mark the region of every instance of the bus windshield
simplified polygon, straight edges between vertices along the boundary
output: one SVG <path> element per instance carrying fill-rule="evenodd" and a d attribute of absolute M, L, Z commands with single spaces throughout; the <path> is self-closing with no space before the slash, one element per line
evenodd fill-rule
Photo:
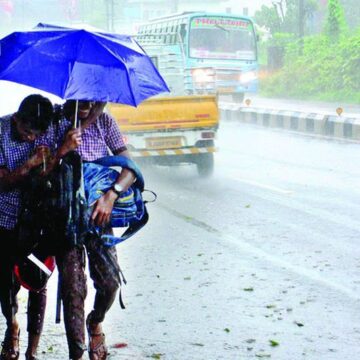
<path fill-rule="evenodd" d="M 256 43 L 255 36 L 252 24 L 249 20 L 232 17 L 197 17 L 191 19 L 189 42 L 190 57 L 199 58 L 224 59 L 249 60 L 256 60 Z"/>

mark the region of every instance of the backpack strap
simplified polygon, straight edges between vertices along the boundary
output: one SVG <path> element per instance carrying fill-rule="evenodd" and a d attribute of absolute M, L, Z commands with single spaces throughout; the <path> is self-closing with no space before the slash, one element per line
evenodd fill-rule
<path fill-rule="evenodd" d="M 120 166 L 120 167 L 128 169 L 134 172 L 136 179 L 135 183 L 132 185 L 135 185 L 142 193 L 144 190 L 144 178 L 139 168 L 135 162 L 131 159 L 124 156 L 119 155 L 116 155 L 112 156 L 106 156 L 98 159 L 94 161 L 93 162 L 97 164 L 109 167 L 116 166 Z"/>
<path fill-rule="evenodd" d="M 105 234 L 101 235 L 101 241 L 102 239 L 104 245 L 109 247 L 114 246 L 124 241 L 132 236 L 137 232 L 143 227 L 145 226 L 149 219 L 149 216 L 146 207 L 144 207 L 144 215 L 142 219 L 134 224 L 130 225 L 121 236 L 117 236 L 109 234 Z"/>

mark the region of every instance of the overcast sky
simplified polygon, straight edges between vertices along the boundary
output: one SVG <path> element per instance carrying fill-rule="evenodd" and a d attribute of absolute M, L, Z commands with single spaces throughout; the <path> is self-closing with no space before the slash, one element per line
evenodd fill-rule
<path fill-rule="evenodd" d="M 253 15 L 255 11 L 259 9 L 263 5 L 270 5 L 272 4 L 272 0 L 228 0 L 229 7 L 231 7 L 233 13 L 237 13 L 238 12 L 242 13 L 243 8 L 247 7 L 249 10 L 249 15 Z"/>

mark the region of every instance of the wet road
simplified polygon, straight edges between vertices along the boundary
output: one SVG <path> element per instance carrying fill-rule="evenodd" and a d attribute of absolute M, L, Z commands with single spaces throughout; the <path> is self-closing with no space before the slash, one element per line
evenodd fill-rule
<path fill-rule="evenodd" d="M 216 155 L 216 171 L 211 179 L 199 179 L 193 167 L 144 169 L 148 188 L 157 192 L 159 198 L 155 204 L 149 204 L 150 222 L 139 235 L 118 246 L 118 252 L 128 284 L 122 289 L 127 310 L 121 310 L 118 303 L 114 304 L 104 324 L 112 359 L 138 359 L 155 358 L 177 360 L 233 360 L 267 358 L 279 360 L 354 360 L 358 355 L 360 337 L 360 258 L 358 213 L 360 209 L 359 171 L 360 144 L 325 140 L 231 122 L 221 124 L 218 139 L 219 151 Z M 63 324 L 54 325 L 56 279 L 54 275 L 49 284 L 50 304 L 39 359 L 66 359 L 66 345 Z M 22 333 L 25 340 L 25 308 L 26 292 L 21 291 L 21 313 Z M 91 308 L 92 290 L 87 299 L 87 311 Z M 127 348 L 115 348 L 120 343 L 127 343 Z M 5 328 L 0 320 L 0 331 Z"/>

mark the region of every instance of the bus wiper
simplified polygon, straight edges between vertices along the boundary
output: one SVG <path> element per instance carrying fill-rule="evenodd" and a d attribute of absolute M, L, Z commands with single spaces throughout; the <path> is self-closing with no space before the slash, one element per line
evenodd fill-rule
<path fill-rule="evenodd" d="M 229 30 L 225 29 L 225 28 L 218 24 L 215 24 L 215 28 L 216 27 L 224 31 L 229 33 Z"/>

